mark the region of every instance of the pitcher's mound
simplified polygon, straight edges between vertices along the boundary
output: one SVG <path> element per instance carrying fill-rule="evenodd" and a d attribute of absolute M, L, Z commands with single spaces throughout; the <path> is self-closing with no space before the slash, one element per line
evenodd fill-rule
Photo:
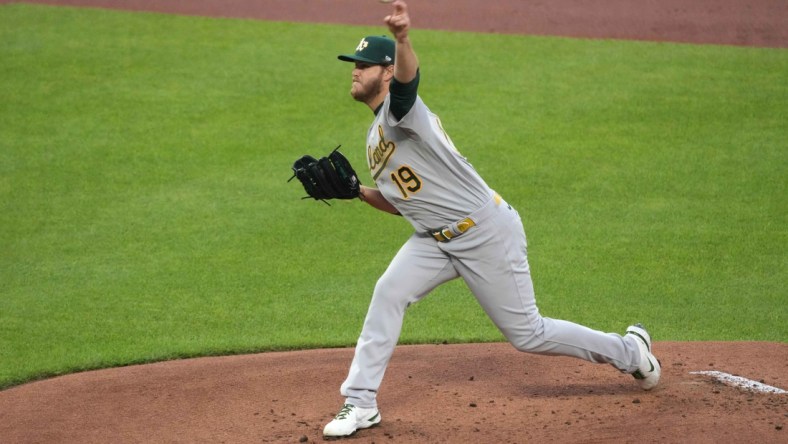
<path fill-rule="evenodd" d="M 654 349 L 664 368 L 661 384 L 651 392 L 640 391 L 633 378 L 605 365 L 595 365 L 571 358 L 538 356 L 516 352 L 509 344 L 431 345 L 397 347 L 378 396 L 383 422 L 376 428 L 359 431 L 348 441 L 412 443 L 637 442 L 729 442 L 788 443 L 788 396 L 768 388 L 788 389 L 788 344 L 739 342 L 657 343 Z M 9 443 L 202 443 L 323 442 L 322 427 L 338 412 L 343 400 L 338 391 L 354 354 L 352 349 L 326 349 L 185 360 L 80 373 L 24 385 L 0 392 L 0 436 Z M 715 370 L 757 382 L 755 389 L 722 384 L 711 376 L 690 372 Z"/>

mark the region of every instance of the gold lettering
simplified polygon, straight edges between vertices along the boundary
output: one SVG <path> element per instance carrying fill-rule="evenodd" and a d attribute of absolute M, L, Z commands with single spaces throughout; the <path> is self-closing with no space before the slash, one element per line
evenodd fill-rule
<path fill-rule="evenodd" d="M 379 143 L 373 148 L 372 146 L 368 146 L 368 159 L 370 170 L 374 180 L 377 178 L 385 167 L 388 160 L 396 149 L 396 144 L 392 141 L 387 141 L 384 136 L 382 125 L 378 125 Z"/>

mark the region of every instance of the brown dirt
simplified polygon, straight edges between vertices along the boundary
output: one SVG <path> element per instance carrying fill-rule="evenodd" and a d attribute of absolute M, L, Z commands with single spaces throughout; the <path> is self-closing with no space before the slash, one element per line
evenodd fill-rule
<path fill-rule="evenodd" d="M 718 369 L 788 390 L 788 345 L 783 343 L 723 342 L 679 343 L 657 342 L 654 348 L 664 367 L 663 383 L 652 392 L 640 392 L 631 377 L 604 366 L 571 359 L 520 354 L 507 344 L 399 346 L 393 357 L 378 399 L 384 420 L 377 428 L 361 431 L 347 441 L 412 443 L 631 442 L 737 442 L 788 443 L 788 395 L 757 393 L 727 386 L 689 372 Z M 188 443 L 322 442 L 321 427 L 333 416 L 343 400 L 337 391 L 353 355 L 349 348 L 183 360 L 81 373 L 40 381 L 0 391 L 0 441 L 14 443 L 112 443 L 149 442 Z M 788 3 L 782 0 L 610 0 L 604 1 L 570 0 L 538 1 L 414 0 L 410 2 L 416 26 L 423 28 L 742 45 L 788 48 Z M 372 0 L 173 0 L 165 2 L 130 0 L 120 5 L 114 0 L 42 0 L 34 3 L 126 8 L 160 12 L 297 21 L 312 21 L 378 25 L 387 7 Z"/>
<path fill-rule="evenodd" d="M 412 0 L 408 3 L 413 14 L 414 26 L 418 28 L 577 37 L 629 39 L 774 47 L 788 47 L 788 3 L 784 0 L 476 0 Z M 76 5 L 107 8 L 119 8 L 157 12 L 284 21 L 341 23 L 359 25 L 380 25 L 389 6 L 371 0 L 123 0 L 27 0 L 25 2 L 58 5 Z M 14 0 L 0 0 L 1 4 Z"/>
<path fill-rule="evenodd" d="M 788 388 L 788 344 L 739 342 L 657 343 L 654 348 L 664 367 L 663 383 L 651 392 L 642 392 L 631 377 L 605 365 L 596 365 L 569 358 L 546 357 L 519 353 L 507 344 L 399 346 L 394 354 L 381 389 L 379 402 L 383 421 L 379 427 L 360 431 L 348 440 L 357 442 L 436 443 L 611 442 L 623 443 L 684 442 L 703 443 L 738 442 L 788 443 L 788 395 L 756 393 L 722 385 L 705 376 L 691 375 L 691 371 L 715 369 L 765 382 L 772 386 Z M 135 442 L 199 443 L 322 442 L 322 427 L 336 412 L 343 400 L 337 392 L 353 354 L 350 349 L 329 349 L 183 360 L 81 373 L 33 383 L 0 392 L 0 435 L 9 443 L 108 443 Z"/>

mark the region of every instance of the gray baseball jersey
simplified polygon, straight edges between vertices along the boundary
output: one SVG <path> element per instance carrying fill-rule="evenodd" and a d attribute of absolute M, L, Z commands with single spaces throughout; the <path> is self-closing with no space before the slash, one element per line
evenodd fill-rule
<path fill-rule="evenodd" d="M 371 174 L 379 190 L 417 230 L 423 232 L 449 224 L 467 216 L 470 209 L 480 208 L 494 193 L 465 158 L 459 153 L 443 128 L 439 118 L 429 110 L 419 96 L 408 114 L 399 122 L 389 111 L 391 100 L 390 94 L 384 102 L 368 132 L 367 139 L 367 157 Z"/>

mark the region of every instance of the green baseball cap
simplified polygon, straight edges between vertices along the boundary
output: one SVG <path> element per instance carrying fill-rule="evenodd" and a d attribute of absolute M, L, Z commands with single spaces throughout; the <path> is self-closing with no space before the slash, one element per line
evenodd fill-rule
<path fill-rule="evenodd" d="M 353 55 L 339 55 L 337 59 L 348 62 L 362 62 L 377 65 L 390 65 L 394 63 L 395 55 L 395 41 L 385 36 L 367 36 L 360 41 Z"/>

